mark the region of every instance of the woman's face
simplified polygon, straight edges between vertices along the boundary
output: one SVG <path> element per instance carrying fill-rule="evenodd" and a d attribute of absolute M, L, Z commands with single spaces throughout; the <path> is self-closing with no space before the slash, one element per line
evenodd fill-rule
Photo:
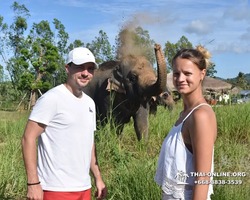
<path fill-rule="evenodd" d="M 189 94 L 196 90 L 200 88 L 201 90 L 201 83 L 204 78 L 206 73 L 206 69 L 200 70 L 197 65 L 196 65 L 192 62 L 190 60 L 181 58 L 177 58 L 173 64 L 173 84 L 180 94 Z"/>

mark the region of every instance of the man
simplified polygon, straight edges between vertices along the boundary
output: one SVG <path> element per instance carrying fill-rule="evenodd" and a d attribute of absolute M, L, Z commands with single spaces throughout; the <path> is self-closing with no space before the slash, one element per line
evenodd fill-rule
<path fill-rule="evenodd" d="M 89 173 L 90 169 L 94 177 L 97 190 L 96 195 L 98 199 L 105 199 L 107 190 L 101 176 L 96 157 L 94 141 L 94 132 L 96 129 L 96 122 L 95 105 L 92 99 L 81 91 L 90 82 L 97 67 L 93 54 L 87 48 L 79 47 L 72 50 L 68 55 L 67 63 L 65 67 L 68 74 L 66 83 L 58 86 L 50 90 L 40 97 L 33 109 L 26 126 L 22 140 L 23 156 L 27 174 L 28 184 L 27 195 L 28 199 L 43 200 L 91 200 L 91 179 Z M 36 142 L 38 137 L 38 161 L 37 163 Z"/>

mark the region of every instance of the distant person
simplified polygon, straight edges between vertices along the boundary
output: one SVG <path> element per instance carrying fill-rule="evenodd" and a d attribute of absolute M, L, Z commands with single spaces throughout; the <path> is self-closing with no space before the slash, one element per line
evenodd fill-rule
<path fill-rule="evenodd" d="M 211 184 L 209 184 L 210 176 L 197 176 L 198 173 L 205 173 L 213 171 L 214 145 L 217 135 L 217 125 L 215 113 L 205 100 L 202 93 L 202 82 L 205 77 L 209 62 L 210 54 L 205 48 L 200 45 L 193 49 L 183 49 L 177 52 L 172 61 L 173 71 L 173 83 L 177 90 L 183 97 L 183 105 L 184 109 L 180 114 L 179 118 L 169 132 L 162 145 L 159 157 L 155 180 L 162 188 L 162 199 L 165 200 L 169 199 L 188 200 L 203 200 L 210 199 L 210 195 L 214 192 Z"/>
<path fill-rule="evenodd" d="M 219 102 L 222 102 L 222 96 L 220 94 L 219 98 Z"/>
<path fill-rule="evenodd" d="M 97 190 L 96 195 L 99 199 L 105 199 L 107 190 L 101 176 L 97 161 L 94 140 L 94 132 L 96 129 L 96 122 L 95 105 L 92 99 L 81 91 L 92 79 L 94 72 L 97 67 L 93 54 L 87 48 L 79 47 L 69 52 L 67 63 L 65 67 L 68 74 L 66 82 L 50 90 L 40 97 L 36 103 L 29 117 L 22 140 L 23 156 L 27 174 L 27 199 L 44 200 L 91 200 L 91 178 L 88 171 L 93 173 Z M 38 163 L 37 161 L 36 140 L 38 137 Z"/>
<path fill-rule="evenodd" d="M 229 95 L 227 94 L 223 94 L 223 100 L 225 104 L 228 104 L 229 102 Z"/>

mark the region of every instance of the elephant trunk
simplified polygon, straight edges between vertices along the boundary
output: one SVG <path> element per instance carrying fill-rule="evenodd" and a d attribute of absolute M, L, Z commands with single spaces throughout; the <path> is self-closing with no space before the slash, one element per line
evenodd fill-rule
<path fill-rule="evenodd" d="M 158 77 L 156 82 L 147 89 L 146 94 L 149 96 L 156 96 L 165 91 L 166 84 L 167 78 L 167 66 L 165 58 L 161 48 L 161 45 L 157 44 L 155 44 L 155 48 L 154 46 L 156 58 L 157 64 L 157 75 Z"/>

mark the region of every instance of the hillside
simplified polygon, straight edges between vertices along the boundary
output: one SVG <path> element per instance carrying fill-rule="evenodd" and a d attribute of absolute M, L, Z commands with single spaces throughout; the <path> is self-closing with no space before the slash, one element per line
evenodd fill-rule
<path fill-rule="evenodd" d="M 225 81 L 228 80 L 234 82 L 238 81 L 237 80 L 237 77 L 233 78 L 224 79 L 220 77 L 216 77 L 217 79 Z M 245 74 L 245 78 L 248 84 L 250 84 L 250 73 L 246 73 L 248 74 Z"/>

